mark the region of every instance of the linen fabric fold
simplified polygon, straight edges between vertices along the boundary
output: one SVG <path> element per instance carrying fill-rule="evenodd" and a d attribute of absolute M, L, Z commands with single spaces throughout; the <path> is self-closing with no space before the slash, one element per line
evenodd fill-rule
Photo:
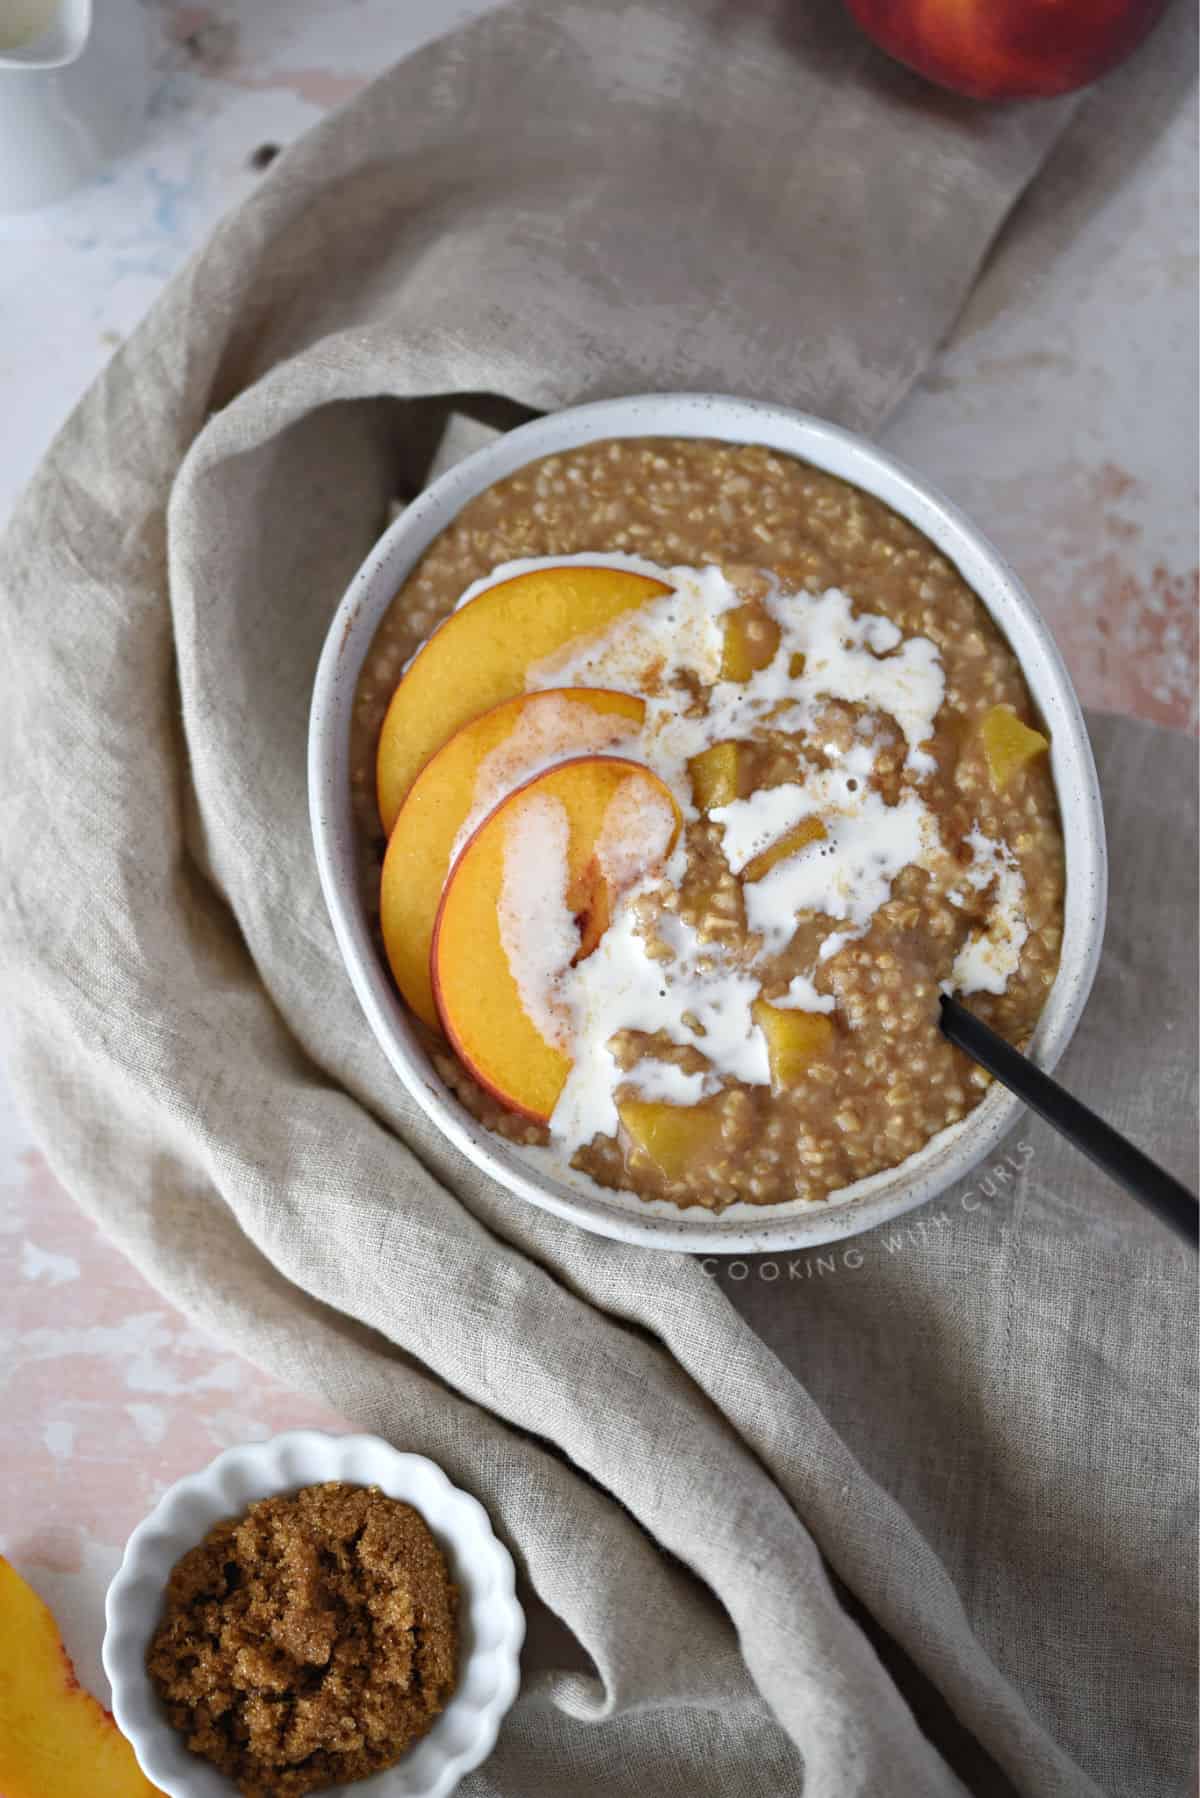
<path fill-rule="evenodd" d="M 56 1173 L 150 1279 L 197 1321 L 353 1422 L 434 1458 L 482 1499 L 515 1555 L 533 1621 L 522 1692 L 492 1759 L 462 1789 L 485 1794 L 869 1795 L 1163 1793 L 1186 1747 L 1172 1690 L 1188 1626 L 1172 1573 L 1187 1558 L 1188 1468 L 1173 1421 L 1189 1376 L 1177 1329 L 1187 1264 L 1043 1142 L 1007 1199 L 839 1282 L 734 1287 L 697 1261 L 593 1238 L 512 1198 L 463 1161 L 401 1091 L 358 1011 L 321 902 L 306 820 L 305 733 L 313 672 L 333 607 L 395 500 L 421 483 L 452 412 L 493 416 L 648 388 L 714 388 L 788 401 L 870 430 L 907 389 L 956 311 L 992 234 L 1064 122 L 1062 108 L 979 111 L 929 92 L 870 52 L 835 6 L 593 3 L 506 7 L 400 65 L 293 148 L 172 284 L 63 429 L 0 547 L 0 751 L 4 768 L 0 964 L 10 1074 Z M 1149 1038 L 1180 1011 L 1187 932 L 1145 871 L 1168 867 L 1177 894 L 1188 854 L 1161 796 L 1187 763 L 1173 739 L 1104 724 L 1112 826 L 1122 852 L 1113 907 L 1147 907 L 1072 1061 L 1082 1083 L 1101 1074 L 1119 1004 Z M 1189 1070 L 1176 1063 L 1133 1120 L 1148 1146 L 1183 1155 Z M 1126 1582 L 1073 1613 L 1064 1570 Z M 1061 1550 L 1120 1487 L 1099 1548 Z M 1127 1644 L 1065 1632 L 1134 1616 Z M 1041 1581 L 1063 1607 L 1063 1636 L 1046 1640 Z"/>

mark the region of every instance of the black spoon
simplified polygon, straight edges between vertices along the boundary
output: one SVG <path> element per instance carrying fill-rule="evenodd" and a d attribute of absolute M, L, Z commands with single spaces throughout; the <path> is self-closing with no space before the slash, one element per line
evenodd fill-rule
<path fill-rule="evenodd" d="M 1198 1243 L 1200 1208 L 1188 1189 L 1074 1097 L 954 998 L 941 996 L 941 1029 L 947 1038 L 988 1071 L 1055 1128 L 1094 1163 L 1194 1246 Z"/>

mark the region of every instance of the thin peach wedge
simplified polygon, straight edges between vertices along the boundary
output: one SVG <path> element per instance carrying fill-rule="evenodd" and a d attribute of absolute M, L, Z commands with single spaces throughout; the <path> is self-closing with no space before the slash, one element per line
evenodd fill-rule
<path fill-rule="evenodd" d="M 677 839 L 681 816 L 669 789 L 643 765 L 623 758 L 592 756 L 561 763 L 516 790 L 491 813 L 459 855 L 448 879 L 437 916 L 431 953 L 431 983 L 443 1030 L 464 1066 L 507 1108 L 539 1122 L 548 1122 L 572 1067 L 571 1023 L 560 989 L 568 968 L 594 949 L 609 922 L 616 899 L 639 878 L 660 868 Z"/>
<path fill-rule="evenodd" d="M 456 845 L 462 845 L 485 816 L 511 792 L 551 762 L 604 751 L 637 733 L 644 719 L 645 702 L 631 695 L 602 689 L 548 689 L 510 699 L 462 727 L 426 764 L 410 789 L 393 826 L 383 866 L 380 916 L 385 948 L 395 980 L 408 1005 L 430 1028 L 441 1030 L 430 977 L 430 953 L 437 912 Z"/>
<path fill-rule="evenodd" d="M 109 1712 L 78 1684 L 51 1611 L 5 1558 L 0 1555 L 0 1790 L 6 1798 L 163 1798 L 140 1770 L 129 1742 L 119 1732 Z"/>
<path fill-rule="evenodd" d="M 827 835 L 826 827 L 819 818 L 810 816 L 786 833 L 768 848 L 750 860 L 741 871 L 741 878 L 752 883 L 761 879 L 777 864 L 795 854 L 813 842 L 825 839 Z"/>
<path fill-rule="evenodd" d="M 999 704 L 989 709 L 981 721 L 980 730 L 991 781 L 996 791 L 1003 791 L 1014 774 L 1049 748 L 1049 740 L 1043 733 L 1025 725 L 1008 705 Z"/>
<path fill-rule="evenodd" d="M 393 694 L 381 732 L 376 768 L 379 815 L 385 832 L 389 836 L 400 806 L 425 762 L 465 723 L 526 690 L 528 669 L 572 642 L 604 631 L 623 615 L 672 590 L 654 577 L 603 566 L 558 565 L 521 574 L 487 589 L 453 613 L 434 632 L 414 658 Z"/>

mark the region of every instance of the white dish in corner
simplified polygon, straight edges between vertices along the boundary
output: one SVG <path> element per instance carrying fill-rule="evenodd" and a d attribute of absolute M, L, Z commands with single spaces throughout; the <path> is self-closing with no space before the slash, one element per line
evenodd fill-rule
<path fill-rule="evenodd" d="M 112 1689 L 112 1713 L 147 1777 L 171 1798 L 231 1798 L 237 1788 L 210 1764 L 187 1751 L 182 1736 L 170 1725 L 144 1668 L 172 1566 L 220 1520 L 240 1514 L 255 1500 L 331 1480 L 375 1487 L 418 1510 L 443 1549 L 459 1594 L 460 1662 L 457 1689 L 429 1732 L 392 1767 L 350 1784 L 327 1788 L 330 1798 L 447 1798 L 465 1775 L 486 1759 L 519 1686 L 518 1654 L 524 1637 L 524 1615 L 516 1595 L 513 1563 L 478 1499 L 452 1485 L 436 1463 L 367 1435 L 332 1436 L 310 1429 L 227 1450 L 206 1469 L 176 1482 L 132 1534 L 107 1595 L 102 1661 Z"/>
<path fill-rule="evenodd" d="M 675 436 L 764 445 L 818 467 L 876 496 L 917 527 L 956 565 L 1010 643 L 1051 737 L 1051 761 L 1065 836 L 1067 883 L 1061 963 L 1028 1052 L 1050 1071 L 1070 1041 L 1092 986 L 1102 941 L 1106 903 L 1106 851 L 1099 787 L 1083 717 L 1062 658 L 1031 599 L 994 548 L 955 506 L 865 439 L 804 413 L 764 403 L 708 394 L 649 394 L 568 408 L 512 430 L 452 467 L 406 508 L 381 538 L 354 577 L 330 625 L 314 684 L 308 747 L 309 802 L 317 864 L 336 939 L 356 994 L 377 1040 L 411 1096 L 459 1150 L 510 1192 L 600 1234 L 669 1251 L 742 1254 L 797 1251 L 858 1234 L 939 1195 L 986 1159 L 1021 1114 L 1021 1102 L 995 1083 L 977 1108 L 903 1163 L 861 1181 L 820 1204 L 797 1200 L 762 1208 L 736 1203 L 719 1215 L 602 1188 L 580 1173 L 555 1163 L 547 1151 L 517 1147 L 479 1124 L 440 1079 L 425 1053 L 371 932 L 359 889 L 350 779 L 350 727 L 355 688 L 376 629 L 398 589 L 436 537 L 484 489 L 540 457 L 608 438 Z"/>

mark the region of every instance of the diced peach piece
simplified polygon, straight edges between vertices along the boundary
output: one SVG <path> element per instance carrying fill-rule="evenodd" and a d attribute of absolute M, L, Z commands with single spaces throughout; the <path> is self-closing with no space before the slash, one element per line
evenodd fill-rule
<path fill-rule="evenodd" d="M 810 843 L 824 839 L 828 834 L 820 818 L 808 817 L 745 865 L 741 872 L 742 881 L 756 882 L 761 879 L 777 864 L 800 851 Z"/>
<path fill-rule="evenodd" d="M 598 944 L 620 893 L 664 862 L 678 835 L 680 816 L 670 790 L 642 764 L 616 757 L 585 757 L 558 765 L 528 782 L 493 811 L 466 845 L 451 871 L 437 916 L 431 954 L 431 982 L 442 1026 L 462 1063 L 506 1107 L 540 1122 L 549 1120 L 572 1066 L 568 1020 L 557 1013 L 550 969 L 538 966 L 525 976 L 549 983 L 524 992 L 505 943 L 505 930 L 521 927 L 504 906 L 509 848 L 527 826 L 549 817 L 566 822 L 565 912 L 573 913 L 581 935 L 575 962 Z M 557 873 L 551 865 L 534 868 L 535 884 L 553 882 Z M 527 947 L 536 964 L 541 943 L 534 933 Z"/>
<path fill-rule="evenodd" d="M 777 1090 L 785 1090 L 801 1083 L 810 1065 L 833 1040 L 835 1026 L 827 1014 L 775 1006 L 760 998 L 752 1004 L 752 1017 L 765 1034 L 773 1086 Z"/>
<path fill-rule="evenodd" d="M 990 776 L 996 791 L 1003 791 L 1013 774 L 1049 748 L 1049 740 L 1044 734 L 1025 725 L 1008 705 L 993 706 L 981 720 L 981 734 Z"/>
<path fill-rule="evenodd" d="M 384 861 L 380 897 L 381 927 L 389 963 L 401 993 L 414 1012 L 431 1028 L 441 1030 L 428 969 L 433 931 L 455 841 L 481 802 L 488 812 L 548 761 L 602 751 L 638 730 L 644 718 L 644 701 L 631 695 L 602 689 L 549 689 L 508 700 L 462 727 L 430 760 L 416 778 L 395 820 Z"/>
<path fill-rule="evenodd" d="M 780 637 L 779 626 L 760 605 L 751 601 L 725 614 L 722 659 L 720 674 L 722 680 L 740 683 L 748 682 L 753 674 L 770 663 L 778 649 Z"/>
<path fill-rule="evenodd" d="M 803 676 L 807 660 L 802 652 L 793 652 L 789 660 L 789 679 L 796 680 Z"/>
<path fill-rule="evenodd" d="M 730 804 L 738 795 L 739 744 L 727 740 L 711 746 L 690 759 L 688 766 L 694 803 L 701 812 L 708 812 L 717 807 Z"/>
<path fill-rule="evenodd" d="M 669 586 L 651 577 L 615 568 L 559 565 L 518 576 L 487 589 L 447 618 L 422 647 L 397 686 L 383 724 L 377 759 L 377 796 L 382 826 L 389 836 L 402 802 L 424 764 L 464 723 L 525 690 L 528 669 L 575 640 L 601 633 L 623 615 L 671 591 Z"/>
<path fill-rule="evenodd" d="M 119 1732 L 109 1712 L 78 1684 L 51 1611 L 6 1559 L 0 1556 L 0 1790 L 6 1798 L 163 1798 L 139 1768 L 130 1744 Z"/>
<path fill-rule="evenodd" d="M 677 1106 L 666 1102 L 626 1099 L 618 1102 L 618 1112 L 625 1130 L 634 1144 L 642 1150 L 667 1179 L 679 1180 L 698 1164 L 709 1160 L 719 1150 L 722 1126 L 720 1116 L 711 1103 L 689 1106 Z"/>

